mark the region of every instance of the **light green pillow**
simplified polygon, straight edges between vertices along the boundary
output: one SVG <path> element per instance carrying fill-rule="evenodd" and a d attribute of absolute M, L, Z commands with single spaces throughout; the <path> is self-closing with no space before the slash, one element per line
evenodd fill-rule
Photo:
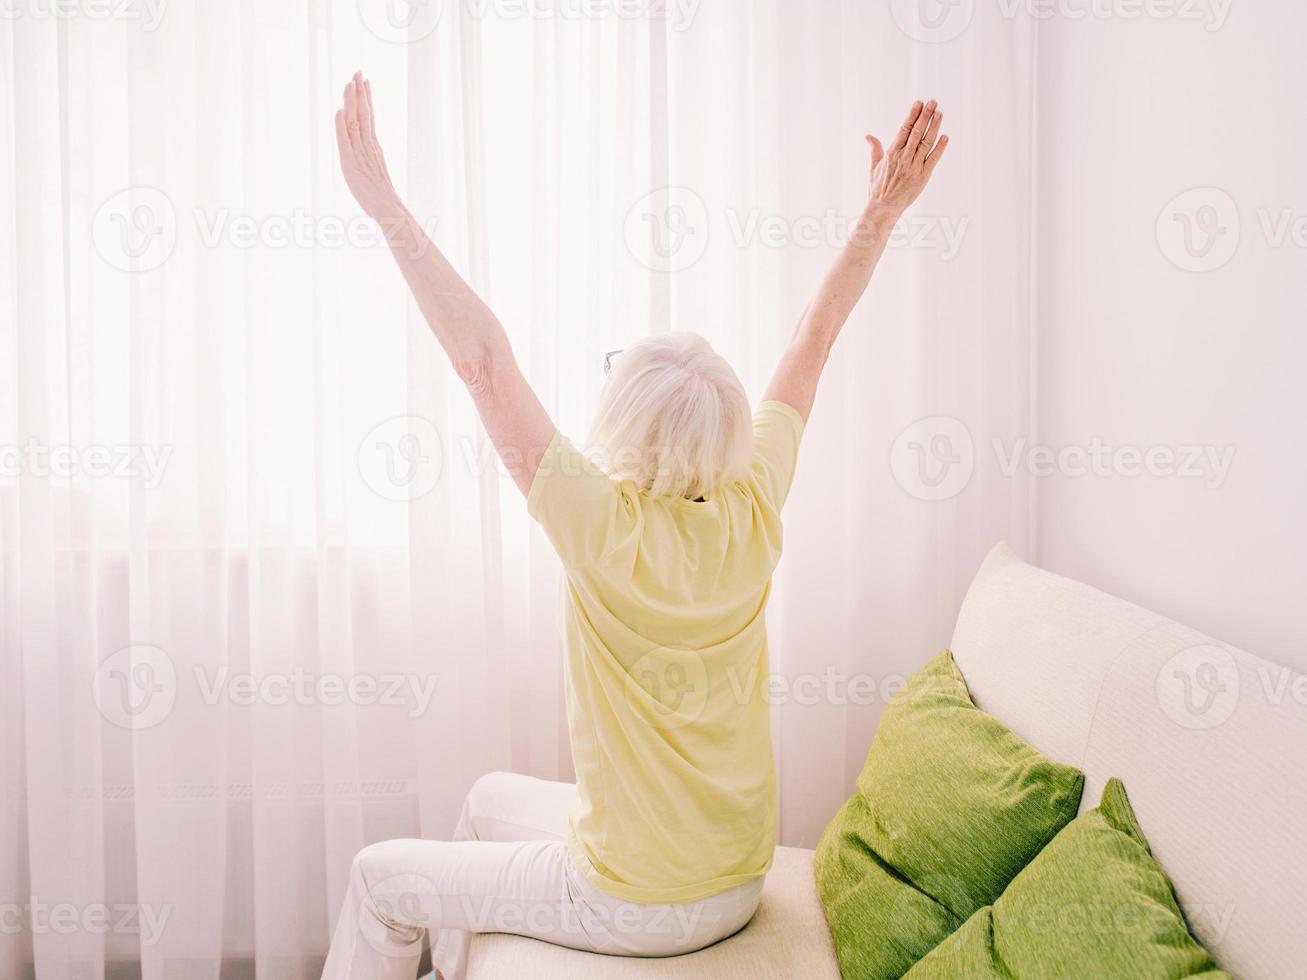
<path fill-rule="evenodd" d="M 817 846 L 814 875 L 844 977 L 853 980 L 900 976 L 982 907 L 993 902 L 1017 873 L 1076 815 L 1083 786 L 1082 772 L 1050 761 L 992 716 L 976 708 L 950 652 L 944 651 L 911 679 L 885 709 L 854 794 L 830 822 Z"/>
<path fill-rule="evenodd" d="M 1070 823 L 1011 884 L 991 908 L 982 909 L 910 971 L 909 980 L 1028 977 L 1091 978 L 1112 977 L 1166 980 L 1229 978 L 1188 932 L 1167 876 L 1155 861 L 1118 780 L 1109 781 L 1099 806 Z"/>

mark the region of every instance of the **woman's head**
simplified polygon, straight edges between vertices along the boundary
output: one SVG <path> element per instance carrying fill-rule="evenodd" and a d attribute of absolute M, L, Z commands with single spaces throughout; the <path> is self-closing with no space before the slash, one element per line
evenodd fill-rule
<path fill-rule="evenodd" d="M 750 408 L 744 389 L 730 365 L 698 334 L 679 332 L 646 337 L 614 357 L 589 442 L 612 477 L 632 481 L 650 494 L 696 499 L 744 477 L 748 469 L 751 438 Z"/>

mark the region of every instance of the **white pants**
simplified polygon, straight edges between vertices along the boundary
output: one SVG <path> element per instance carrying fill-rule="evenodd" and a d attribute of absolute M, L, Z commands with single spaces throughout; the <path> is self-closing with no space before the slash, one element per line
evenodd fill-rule
<path fill-rule="evenodd" d="M 532 937 L 562 946 L 608 954 L 659 957 L 695 951 L 737 932 L 753 917 L 763 885 L 762 878 L 701 901 L 669 905 L 638 904 L 614 898 L 593 887 L 572 862 L 564 839 L 574 786 L 505 773 L 493 773 L 479 778 L 466 799 L 454 841 L 392 840 L 365 847 L 353 860 L 348 887 L 323 974 L 324 980 L 414 980 L 426 930 L 433 930 L 432 961 L 448 980 L 464 980 L 469 932 L 503 932 Z"/>

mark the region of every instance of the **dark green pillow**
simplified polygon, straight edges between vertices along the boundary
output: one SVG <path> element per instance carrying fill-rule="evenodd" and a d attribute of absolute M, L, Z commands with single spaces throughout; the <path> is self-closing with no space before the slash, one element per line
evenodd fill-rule
<path fill-rule="evenodd" d="M 1169 880 L 1153 858 L 1119 780 L 1109 781 L 1099 807 L 1071 822 L 1010 885 L 991 908 L 982 909 L 910 971 L 911 980 L 964 977 L 1153 978 L 1164 980 L 1229 978 L 1188 932 Z"/>
<path fill-rule="evenodd" d="M 830 822 L 817 846 L 813 875 L 833 936 L 841 972 L 849 980 L 900 976 L 981 908 L 993 902 L 1013 878 L 1076 815 L 1083 786 L 1083 773 L 1051 761 L 975 705 L 950 652 L 944 651 L 911 679 L 885 709 L 854 794 Z"/>

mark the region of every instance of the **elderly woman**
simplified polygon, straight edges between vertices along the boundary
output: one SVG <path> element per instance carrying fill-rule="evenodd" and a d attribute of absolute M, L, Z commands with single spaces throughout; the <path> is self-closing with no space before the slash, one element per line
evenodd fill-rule
<path fill-rule="evenodd" d="M 657 957 L 694 951 L 741 930 L 754 913 L 775 845 L 775 781 L 764 690 L 768 668 L 764 613 L 782 542 L 780 513 L 794 472 L 801 435 L 831 346 L 868 283 L 895 223 L 923 189 L 947 146 L 936 102 L 915 103 L 888 151 L 871 135 L 871 190 L 853 233 L 798 325 L 755 414 L 733 369 L 699 335 L 676 333 L 643 338 L 605 361 L 610 370 L 586 455 L 557 430 L 516 362 L 504 329 L 407 212 L 393 188 L 375 131 L 370 85 L 357 74 L 347 88 L 335 122 L 344 177 L 362 208 L 379 222 L 421 311 L 469 391 L 490 437 L 565 567 L 566 698 L 576 786 L 509 774 L 488 774 L 471 787 L 453 841 L 397 840 L 371 845 L 357 854 L 323 976 L 333 978 L 414 978 L 426 930 L 434 930 L 432 961 L 448 980 L 463 976 L 468 932 L 511 932 L 595 952 Z"/>

